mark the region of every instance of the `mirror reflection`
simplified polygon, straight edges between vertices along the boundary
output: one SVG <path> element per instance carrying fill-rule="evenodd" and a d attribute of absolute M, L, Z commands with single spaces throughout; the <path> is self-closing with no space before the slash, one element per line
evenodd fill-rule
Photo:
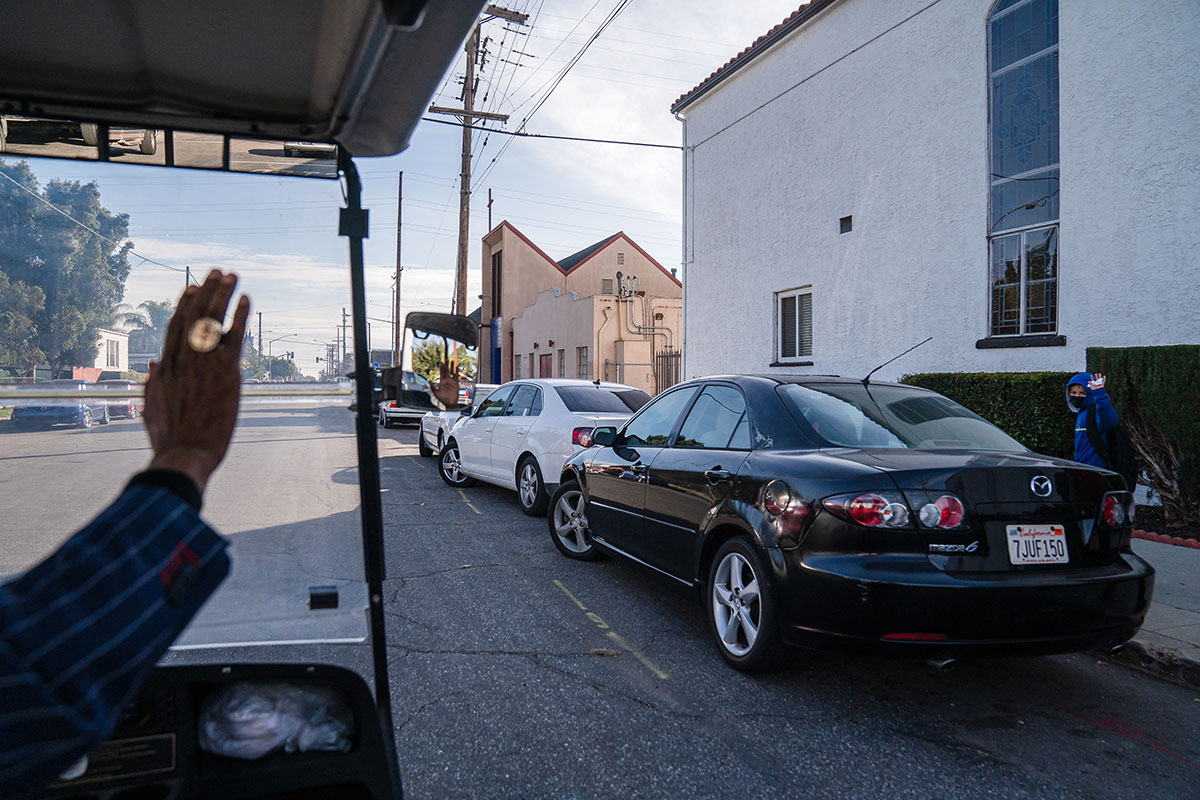
<path fill-rule="evenodd" d="M 337 145 L 325 142 L 254 139 L 199 132 L 174 131 L 110 124 L 61 120 L 7 114 L 0 116 L 0 153 L 48 158 L 89 160 L 329 179 L 337 178 Z"/>
<path fill-rule="evenodd" d="M 415 312 L 407 316 L 401 364 L 381 369 L 383 398 L 381 419 L 386 416 L 388 422 L 419 422 L 421 416 L 430 411 L 457 411 L 470 406 L 473 400 L 478 364 L 476 351 L 478 336 L 477 325 L 468 318 L 458 315 Z"/>
<path fill-rule="evenodd" d="M 17 115 L 0 115 L 0 153 L 70 159 L 98 160 L 99 155 L 97 131 L 95 125 L 82 125 L 77 122 L 47 119 Z"/>

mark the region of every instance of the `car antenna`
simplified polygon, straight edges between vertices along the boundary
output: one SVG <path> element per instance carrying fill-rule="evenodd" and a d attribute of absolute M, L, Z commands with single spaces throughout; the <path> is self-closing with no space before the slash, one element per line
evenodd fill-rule
<path fill-rule="evenodd" d="M 886 362 L 885 362 L 869 372 L 866 377 L 862 380 L 863 387 L 869 387 L 869 377 L 879 370 L 897 360 L 903 356 L 921 346 L 934 338 L 931 336 L 923 341 L 912 347 Z"/>

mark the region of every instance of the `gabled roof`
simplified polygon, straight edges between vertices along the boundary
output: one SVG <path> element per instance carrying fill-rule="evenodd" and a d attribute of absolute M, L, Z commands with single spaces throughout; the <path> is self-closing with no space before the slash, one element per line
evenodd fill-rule
<path fill-rule="evenodd" d="M 621 234 L 614 234 L 567 257 L 558 261 L 557 264 L 564 272 L 570 272 L 573 268 L 619 236 Z"/>
<path fill-rule="evenodd" d="M 485 235 L 484 239 L 491 237 L 503 228 L 507 228 L 530 247 L 534 251 L 563 274 L 567 275 L 611 244 L 619 240 L 624 240 L 680 287 L 682 282 L 621 230 L 607 238 L 559 261 L 553 259 L 524 234 L 506 220 L 503 220 Z"/>
<path fill-rule="evenodd" d="M 680 96 L 671 107 L 671 112 L 675 113 L 689 105 L 727 79 L 803 24 L 838 0 L 812 0 L 799 8 L 788 17 L 735 56 L 711 74 L 697 86 Z"/>

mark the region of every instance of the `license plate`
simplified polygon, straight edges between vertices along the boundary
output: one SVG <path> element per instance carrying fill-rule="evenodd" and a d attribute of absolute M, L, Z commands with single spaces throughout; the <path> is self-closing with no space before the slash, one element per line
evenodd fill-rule
<path fill-rule="evenodd" d="M 1010 563 L 1015 565 L 1034 564 L 1051 564 L 1068 563 L 1069 559 L 1064 528 L 1058 525 L 1039 526 L 1021 525 L 1008 525 L 1006 529 L 1007 533 Z"/>

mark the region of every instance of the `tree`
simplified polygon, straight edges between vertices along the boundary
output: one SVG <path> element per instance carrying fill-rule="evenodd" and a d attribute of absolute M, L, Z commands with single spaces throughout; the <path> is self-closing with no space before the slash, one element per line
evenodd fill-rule
<path fill-rule="evenodd" d="M 128 240 L 128 214 L 114 214 L 100 204 L 100 192 L 95 183 L 82 184 L 76 181 L 50 181 L 42 191 L 26 162 L 0 162 L 0 170 L 18 184 L 0 180 L 0 205 L 5 212 L 0 218 L 0 266 L 12 285 L 21 284 L 42 290 L 44 297 L 42 308 L 33 315 L 36 345 L 55 372 L 68 366 L 94 363 L 100 328 L 112 323 L 123 295 L 125 282 L 130 270 L 128 255 L 133 246 Z"/>
<path fill-rule="evenodd" d="M 140 351 L 142 347 L 133 347 L 134 338 L 140 338 L 146 350 L 152 349 L 156 352 L 161 353 L 170 319 L 174 313 L 175 305 L 170 301 L 144 301 L 135 308 L 122 304 L 118 318 L 121 323 L 131 328 L 131 353 L 136 349 Z"/>
<path fill-rule="evenodd" d="M 413 371 L 425 377 L 432 383 L 440 379 L 440 365 L 444 362 L 447 349 L 447 343 L 429 340 L 424 343 L 414 347 L 412 353 L 412 367 Z M 457 344 L 455 351 L 456 360 L 459 374 L 464 377 L 473 377 L 475 373 L 475 358 L 471 356 L 465 345 Z"/>
<path fill-rule="evenodd" d="M 0 270 L 0 362 L 32 370 L 45 359 L 44 353 L 38 348 L 35 318 L 44 309 L 45 297 L 43 290 L 19 281 L 13 282 L 4 272 Z"/>

